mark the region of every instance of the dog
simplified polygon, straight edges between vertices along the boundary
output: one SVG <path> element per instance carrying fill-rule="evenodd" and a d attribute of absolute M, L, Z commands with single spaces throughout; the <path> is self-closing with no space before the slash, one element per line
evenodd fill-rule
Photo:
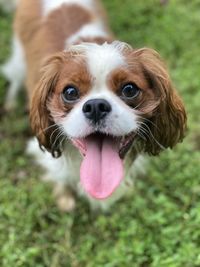
<path fill-rule="evenodd" d="M 165 66 L 157 52 L 149 48 L 136 49 L 121 41 L 117 41 L 109 28 L 105 11 L 98 0 L 20 0 L 17 4 L 14 26 L 13 48 L 11 58 L 3 67 L 3 73 L 10 83 L 5 106 L 8 111 L 15 106 L 17 93 L 24 82 L 26 87 L 30 112 L 30 121 L 33 132 L 38 139 L 34 138 L 29 142 L 27 150 L 45 170 L 44 179 L 55 183 L 55 194 L 58 205 L 62 210 L 70 211 L 75 208 L 74 193 L 87 198 L 93 209 L 101 209 L 105 211 L 114 203 L 130 190 L 135 176 L 145 169 L 145 154 L 157 155 L 165 149 L 172 148 L 183 139 L 186 127 L 186 114 L 183 102 L 173 86 Z"/>

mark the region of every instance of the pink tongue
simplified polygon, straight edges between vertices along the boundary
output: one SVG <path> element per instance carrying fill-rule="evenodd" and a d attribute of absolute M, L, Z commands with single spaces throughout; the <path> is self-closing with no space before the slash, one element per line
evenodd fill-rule
<path fill-rule="evenodd" d="M 92 136 L 86 139 L 86 146 L 87 150 L 81 166 L 80 173 L 81 182 L 85 190 L 93 197 L 99 199 L 104 199 L 109 197 L 119 185 L 123 177 L 123 163 L 119 156 L 117 147 L 113 139 L 109 137 L 100 138 L 99 137 Z"/>

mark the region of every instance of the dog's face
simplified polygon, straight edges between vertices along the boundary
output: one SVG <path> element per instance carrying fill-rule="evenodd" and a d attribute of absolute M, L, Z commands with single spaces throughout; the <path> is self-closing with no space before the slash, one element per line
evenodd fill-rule
<path fill-rule="evenodd" d="M 71 47 L 68 51 L 57 54 L 47 60 L 42 71 L 41 79 L 33 95 L 30 114 L 32 127 L 41 145 L 51 152 L 54 156 L 59 155 L 63 138 L 67 137 L 77 147 L 84 158 L 81 168 L 81 180 L 84 187 L 93 197 L 101 199 L 109 196 L 119 184 L 123 176 L 123 160 L 127 152 L 138 142 L 144 151 L 154 155 L 158 154 L 162 149 L 173 146 L 183 138 L 186 122 L 185 111 L 181 100 L 172 86 L 166 70 L 157 53 L 147 48 L 135 50 L 121 42 L 115 42 L 111 44 L 98 45 L 94 44 L 84 44 Z"/>

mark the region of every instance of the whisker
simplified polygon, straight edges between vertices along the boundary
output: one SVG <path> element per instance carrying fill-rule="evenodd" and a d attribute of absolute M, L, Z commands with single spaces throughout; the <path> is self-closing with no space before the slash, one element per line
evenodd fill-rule
<path fill-rule="evenodd" d="M 147 139 L 146 138 L 141 132 L 137 131 L 137 133 L 140 137 L 146 141 Z"/>
<path fill-rule="evenodd" d="M 61 149 L 63 147 L 63 143 L 67 138 L 68 137 L 64 136 L 61 141 L 59 145 Z"/>
<path fill-rule="evenodd" d="M 139 131 L 140 131 L 148 138 L 152 145 L 153 145 L 153 142 L 149 135 L 147 130 L 142 127 L 140 127 Z M 147 140 L 147 139 L 146 138 L 146 140 Z"/>
<path fill-rule="evenodd" d="M 159 130 L 158 126 L 150 120 L 146 118 L 144 118 L 144 120 L 149 122 L 150 123 L 156 128 Z"/>
<path fill-rule="evenodd" d="M 58 132 L 58 134 L 55 139 L 55 140 L 52 146 L 54 149 L 54 147 L 56 144 L 56 143 L 63 134 L 61 131 L 59 134 Z M 59 143 L 56 147 L 56 149 L 58 145 L 59 147 Z"/>
<path fill-rule="evenodd" d="M 53 147 L 56 145 L 56 149 L 57 147 L 62 148 L 63 144 L 64 141 L 68 138 L 62 126 L 58 126 L 58 130 L 61 132 L 57 134 L 59 135 L 57 135 L 55 140 L 52 146 Z M 58 142 L 57 146 L 56 143 L 61 137 L 63 138 Z M 61 136 L 63 135 L 63 137 Z"/>
<path fill-rule="evenodd" d="M 50 138 L 50 144 L 52 144 L 52 140 L 53 136 L 56 131 L 60 131 L 59 127 L 57 128 L 51 133 Z"/>
<path fill-rule="evenodd" d="M 148 130 L 148 132 L 151 136 L 152 138 L 156 143 L 157 144 L 158 144 L 160 148 L 164 150 L 165 149 L 167 149 L 161 144 L 160 144 L 154 136 L 151 130 L 146 123 L 142 122 L 139 122 L 144 125 L 147 129 L 144 129 L 142 126 L 141 128 L 146 131 Z"/>
<path fill-rule="evenodd" d="M 50 126 L 46 128 L 41 130 L 38 134 L 39 135 L 45 132 L 51 128 L 57 126 L 56 122 L 55 124 L 51 125 Z"/>

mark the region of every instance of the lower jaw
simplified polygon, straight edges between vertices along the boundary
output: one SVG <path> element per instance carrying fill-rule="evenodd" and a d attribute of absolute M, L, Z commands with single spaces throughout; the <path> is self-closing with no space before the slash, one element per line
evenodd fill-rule
<path fill-rule="evenodd" d="M 80 139 L 73 139 L 72 141 L 75 146 L 80 152 L 83 156 L 82 162 L 80 168 L 80 181 L 85 191 L 92 197 L 96 199 L 105 199 L 111 196 L 116 189 L 117 189 L 124 177 L 124 158 L 133 143 L 135 135 L 134 132 L 128 135 L 123 137 L 118 137 L 104 134 L 97 132 Z"/>

